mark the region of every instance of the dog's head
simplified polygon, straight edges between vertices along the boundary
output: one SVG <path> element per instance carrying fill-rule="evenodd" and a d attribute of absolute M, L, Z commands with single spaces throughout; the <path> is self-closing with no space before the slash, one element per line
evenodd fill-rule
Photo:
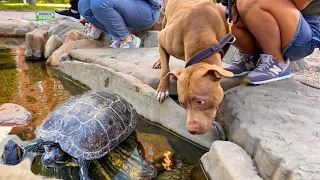
<path fill-rule="evenodd" d="M 220 80 L 224 77 L 232 77 L 233 73 L 225 70 L 220 67 L 216 65 L 212 65 L 205 63 L 200 63 L 191 66 L 187 68 L 177 68 L 167 74 L 172 78 L 177 80 L 177 88 L 179 101 L 182 106 L 187 110 L 187 130 L 192 134 L 202 134 L 206 133 L 214 120 L 216 115 L 216 112 L 224 96 L 224 92 L 220 85 Z"/>

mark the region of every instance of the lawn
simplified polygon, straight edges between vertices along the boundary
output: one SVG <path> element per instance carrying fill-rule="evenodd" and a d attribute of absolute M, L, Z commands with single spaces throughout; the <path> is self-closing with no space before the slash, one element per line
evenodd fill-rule
<path fill-rule="evenodd" d="M 53 11 L 59 9 L 68 8 L 71 6 L 68 4 L 37 4 L 36 6 L 26 5 L 26 6 L 21 3 L 0 3 L 0 11 L 29 11 L 27 10 L 35 11 Z"/>

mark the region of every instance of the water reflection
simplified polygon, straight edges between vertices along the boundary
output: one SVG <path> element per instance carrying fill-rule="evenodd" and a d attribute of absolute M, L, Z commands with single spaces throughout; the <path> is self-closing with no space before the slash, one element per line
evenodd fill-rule
<path fill-rule="evenodd" d="M 0 70 L 3 75 L 0 81 L 1 82 L 1 93 L 4 94 L 0 103 L 6 103 L 11 102 L 22 106 L 29 110 L 32 114 L 32 118 L 29 124 L 25 126 L 13 128 L 10 134 L 15 134 L 23 140 L 31 140 L 35 138 L 34 131 L 50 113 L 53 110 L 62 102 L 68 99 L 72 95 L 64 89 L 62 84 L 59 80 L 50 78 L 46 71 L 46 66 L 44 62 L 25 62 L 24 57 L 24 48 L 18 47 L 11 47 L 9 54 L 14 60 L 16 64 L 16 69 L 10 69 Z"/>

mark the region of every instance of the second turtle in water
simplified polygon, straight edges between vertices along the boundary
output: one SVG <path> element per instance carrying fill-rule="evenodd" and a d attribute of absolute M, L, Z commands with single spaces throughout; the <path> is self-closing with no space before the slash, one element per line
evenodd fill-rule
<path fill-rule="evenodd" d="M 42 156 L 41 162 L 46 166 L 51 166 L 66 165 L 72 156 L 80 166 L 80 179 L 85 180 L 90 179 L 89 172 L 89 167 L 92 160 L 99 159 L 103 157 L 115 148 L 131 134 L 135 130 L 137 121 L 137 113 L 130 103 L 118 95 L 105 92 L 91 92 L 80 96 L 76 96 L 71 98 L 60 106 L 57 110 L 53 112 L 45 122 L 42 127 L 37 130 L 38 139 L 24 147 L 20 147 L 11 140 L 6 144 L 4 152 L 2 156 L 4 163 L 10 165 L 15 165 L 20 163 L 25 151 L 32 151 L 40 149 L 43 146 L 47 146 L 46 151 Z"/>

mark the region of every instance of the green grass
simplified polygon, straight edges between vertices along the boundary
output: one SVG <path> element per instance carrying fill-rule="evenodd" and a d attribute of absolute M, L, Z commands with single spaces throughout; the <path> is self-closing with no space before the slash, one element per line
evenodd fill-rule
<path fill-rule="evenodd" d="M 24 6 L 23 3 L 9 3 L 11 4 L 5 3 L 0 3 L 0 11 L 54 11 L 54 10 L 66 8 L 70 7 L 70 5 L 68 4 L 38 4 L 35 6 L 28 5 Z"/>

